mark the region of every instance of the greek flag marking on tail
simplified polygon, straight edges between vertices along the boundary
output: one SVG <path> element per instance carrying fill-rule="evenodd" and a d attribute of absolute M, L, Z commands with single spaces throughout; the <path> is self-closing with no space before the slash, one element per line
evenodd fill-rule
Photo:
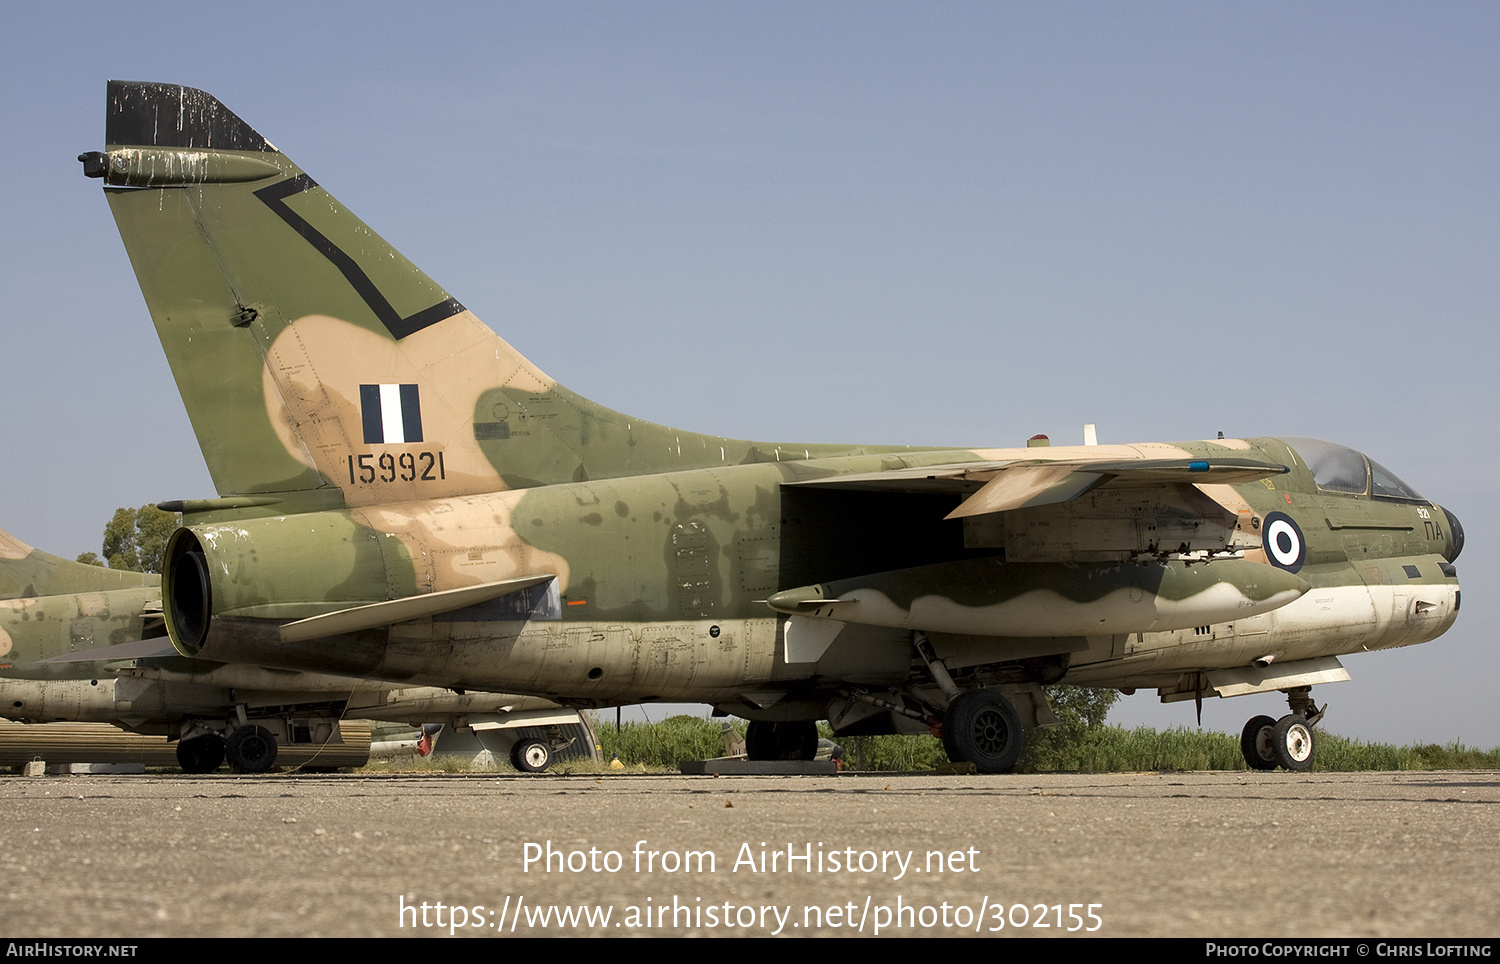
<path fill-rule="evenodd" d="M 384 444 L 423 442 L 418 385 L 414 384 L 361 384 L 360 389 L 361 412 L 365 444 Z"/>

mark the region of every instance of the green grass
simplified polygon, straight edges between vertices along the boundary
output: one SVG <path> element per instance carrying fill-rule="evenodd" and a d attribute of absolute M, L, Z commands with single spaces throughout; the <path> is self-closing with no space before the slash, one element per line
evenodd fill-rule
<path fill-rule="evenodd" d="M 617 731 L 614 724 L 593 719 L 594 729 L 599 739 L 603 761 L 607 765 L 617 758 L 628 768 L 648 767 L 677 770 L 680 761 L 710 759 L 725 755 L 722 720 L 709 719 L 680 715 L 653 724 L 629 722 Z M 739 740 L 743 740 L 746 722 L 735 718 L 729 722 Z"/>
<path fill-rule="evenodd" d="M 1237 735 L 1177 728 L 1158 730 L 1148 727 L 1090 726 L 1075 722 L 1030 732 L 1017 772 L 1073 772 L 1096 773 L 1156 771 L 1246 770 Z M 677 715 L 654 724 L 627 723 L 617 731 L 613 723 L 594 719 L 604 764 L 571 762 L 554 765 L 554 773 L 621 773 L 610 764 L 617 758 L 625 772 L 676 772 L 681 761 L 709 759 L 725 755 L 722 720 Z M 1500 749 L 1482 750 L 1458 744 L 1399 747 L 1369 743 L 1319 731 L 1314 771 L 1384 771 L 1472 769 L 1500 769 Z M 878 736 L 834 739 L 825 724 L 820 724 L 820 734 L 845 746 L 845 769 L 884 772 L 932 771 L 949 763 L 940 741 L 930 736 Z M 468 762 L 440 759 L 397 764 L 373 761 L 365 772 L 404 770 L 470 772 Z M 729 728 L 742 741 L 746 722 L 732 718 Z M 501 763 L 493 769 L 508 773 L 509 765 Z"/>
<path fill-rule="evenodd" d="M 392 759 L 373 759 L 355 772 L 370 774 L 397 773 L 463 773 L 486 772 L 513 772 L 508 763 L 496 766 L 474 765 L 468 758 L 439 755 L 425 758 L 408 756 Z"/>
<path fill-rule="evenodd" d="M 1247 769 L 1240 751 L 1238 738 L 1221 733 L 1192 731 L 1181 727 L 1163 730 L 1142 726 L 1130 730 L 1117 726 L 1099 726 L 1072 733 L 1067 726 L 1033 733 L 1020 765 L 1022 770 L 1038 772 L 1076 771 L 1081 772 L 1113 772 Z"/>
<path fill-rule="evenodd" d="M 1032 731 L 1018 768 L 1019 772 L 1118 772 L 1216 770 L 1246 770 L 1236 735 L 1179 728 L 1166 729 L 1068 725 Z M 681 760 L 706 759 L 724 755 L 721 721 L 679 715 L 656 724 L 628 723 L 617 733 L 614 724 L 595 721 L 606 763 L 616 757 L 628 768 L 675 770 Z M 1484 751 L 1459 744 L 1400 747 L 1368 743 L 1318 731 L 1315 771 L 1500 769 L 1500 749 Z M 948 763 L 939 739 L 925 736 L 880 736 L 837 739 L 846 749 L 845 769 L 894 772 L 934 770 Z M 732 720 L 732 728 L 743 739 L 745 721 Z M 821 735 L 832 739 L 824 724 Z"/>
<path fill-rule="evenodd" d="M 1445 746 L 1435 744 L 1401 747 L 1369 743 L 1340 736 L 1318 733 L 1314 770 L 1447 770 L 1500 768 L 1500 749 L 1483 750 L 1465 746 L 1456 741 Z"/>

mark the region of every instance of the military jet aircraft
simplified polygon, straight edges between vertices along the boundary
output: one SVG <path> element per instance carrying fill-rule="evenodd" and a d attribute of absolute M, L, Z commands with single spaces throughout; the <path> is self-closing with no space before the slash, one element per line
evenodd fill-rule
<path fill-rule="evenodd" d="M 347 718 L 458 726 L 494 752 L 508 752 L 517 769 L 535 772 L 546 768 L 560 752 L 577 750 L 594 758 L 593 735 L 578 713 L 541 698 L 405 685 L 186 658 L 175 652 L 164 634 L 158 576 L 80 564 L 39 551 L 0 529 L 0 717 L 20 722 L 105 722 L 140 733 L 166 735 L 175 740 L 178 763 L 189 773 L 211 772 L 227 760 L 239 772 L 264 772 L 276 763 L 278 742 L 311 745 L 339 742 L 339 720 Z"/>
<path fill-rule="evenodd" d="M 1457 519 L 1357 451 L 1318 441 L 1270 438 L 997 450 L 751 442 L 676 430 L 615 412 L 556 384 L 210 94 L 174 85 L 110 82 L 104 151 L 79 156 L 104 188 L 219 495 L 163 505 L 187 515 L 167 547 L 163 604 L 167 631 L 180 653 L 219 661 L 530 694 L 592 707 L 660 700 L 703 702 L 748 719 L 751 758 L 807 758 L 815 746 L 814 720 L 828 719 L 838 734 L 936 731 L 952 757 L 988 772 L 1013 768 L 1027 728 L 1052 722 L 1043 687 L 1060 682 L 1127 690 L 1154 687 L 1165 701 L 1285 690 L 1290 713 L 1250 720 L 1243 742 L 1251 766 L 1306 768 L 1314 754 L 1312 685 L 1347 678 L 1337 655 L 1432 640 L 1451 625 L 1459 608 Z"/>

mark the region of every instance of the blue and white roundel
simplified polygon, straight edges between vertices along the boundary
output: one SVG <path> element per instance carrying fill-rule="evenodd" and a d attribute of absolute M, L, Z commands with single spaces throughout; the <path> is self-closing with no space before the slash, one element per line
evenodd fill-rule
<path fill-rule="evenodd" d="M 1302 532 L 1293 519 L 1282 512 L 1272 512 L 1265 517 L 1262 531 L 1263 545 L 1268 558 L 1273 565 L 1293 573 L 1298 572 L 1304 563 L 1306 556 L 1306 546 Z"/>

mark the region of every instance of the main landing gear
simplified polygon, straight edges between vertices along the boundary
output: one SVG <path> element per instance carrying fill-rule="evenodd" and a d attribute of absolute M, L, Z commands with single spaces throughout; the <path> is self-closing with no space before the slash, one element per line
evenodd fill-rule
<path fill-rule="evenodd" d="M 510 754 L 511 762 L 515 769 L 521 772 L 535 773 L 544 771 L 551 762 L 551 751 L 546 741 L 532 738 L 519 740 L 513 745 Z"/>
<path fill-rule="evenodd" d="M 816 723 L 812 721 L 787 721 L 783 722 L 751 721 L 747 728 L 745 742 L 746 758 L 753 761 L 810 761 L 816 758 L 818 745 L 818 733 Z"/>
<path fill-rule="evenodd" d="M 917 632 L 913 634 L 913 647 L 928 668 L 938 686 L 949 699 L 942 718 L 941 735 L 945 750 L 951 762 L 969 762 L 979 773 L 1008 773 L 1013 770 L 1024 748 L 1024 733 L 1020 717 L 1011 701 L 997 689 L 959 689 L 925 633 Z"/>
<path fill-rule="evenodd" d="M 243 724 L 230 731 L 227 738 L 214 731 L 202 732 L 179 740 L 176 749 L 177 760 L 185 773 L 200 774 L 215 772 L 226 760 L 233 769 L 241 773 L 254 774 L 268 772 L 275 764 L 278 752 L 278 742 L 274 734 L 266 728 L 255 724 Z"/>
<path fill-rule="evenodd" d="M 936 652 L 928 635 L 919 631 L 912 635 L 913 648 L 926 665 L 938 687 L 948 699 L 941 721 L 941 738 L 950 762 L 970 762 L 979 773 L 1008 773 L 1013 770 L 1024 748 L 1024 733 L 1021 719 L 1010 699 L 996 689 L 960 689 Z"/>
<path fill-rule="evenodd" d="M 1241 749 L 1247 764 L 1254 770 L 1272 770 L 1279 767 L 1298 772 L 1308 770 L 1313 762 L 1316 744 L 1313 727 L 1324 715 L 1327 706 L 1319 710 L 1310 698 L 1310 687 L 1300 687 L 1287 692 L 1291 713 L 1276 721 L 1267 716 L 1257 716 L 1248 721 L 1242 733 Z"/>
<path fill-rule="evenodd" d="M 571 724 L 564 726 L 549 724 L 544 727 L 526 727 L 521 730 L 509 752 L 510 762 L 516 770 L 525 773 L 538 773 L 544 771 L 558 760 L 568 758 L 563 755 L 581 739 L 574 731 L 577 727 Z"/>
<path fill-rule="evenodd" d="M 944 715 L 942 734 L 944 747 L 951 761 L 972 763 L 979 773 L 1008 773 L 1014 768 L 1024 748 L 1023 731 L 1019 716 L 1010 701 L 998 691 L 979 689 L 962 693 L 951 701 Z"/>
<path fill-rule="evenodd" d="M 225 757 L 225 741 L 218 733 L 208 733 L 179 741 L 176 750 L 176 757 L 184 773 L 199 774 L 214 772 L 223 764 Z"/>
<path fill-rule="evenodd" d="M 233 730 L 225 742 L 225 754 L 231 766 L 239 772 L 250 774 L 266 772 L 274 766 L 278 751 L 278 745 L 275 736 L 266 728 L 248 723 Z"/>

